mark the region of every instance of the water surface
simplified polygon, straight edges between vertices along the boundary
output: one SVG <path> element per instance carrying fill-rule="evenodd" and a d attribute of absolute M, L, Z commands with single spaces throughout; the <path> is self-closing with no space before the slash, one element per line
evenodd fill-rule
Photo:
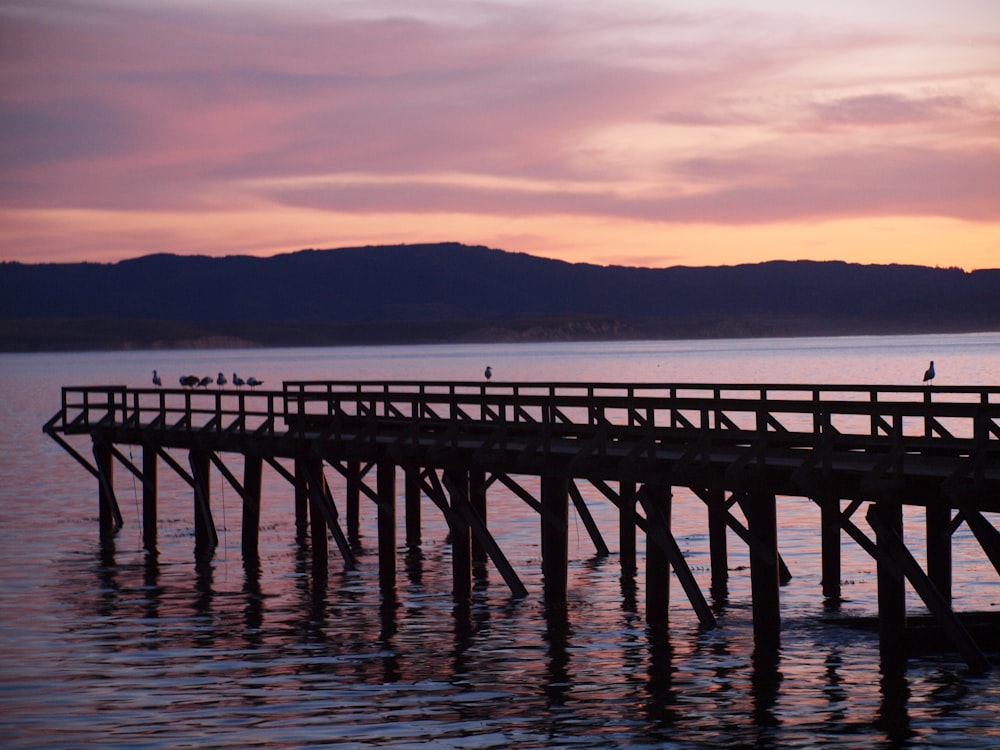
<path fill-rule="evenodd" d="M 592 488 L 579 484 L 613 554 L 598 558 L 580 520 L 571 511 L 569 603 L 565 610 L 547 611 L 543 604 L 537 515 L 497 485 L 490 492 L 490 522 L 496 538 L 530 591 L 526 600 L 513 600 L 495 568 L 477 578 L 472 606 L 456 606 L 450 595 L 451 564 L 446 524 L 426 500 L 422 546 L 408 551 L 400 529 L 398 603 L 389 607 L 379 598 L 374 507 L 363 505 L 360 570 L 343 573 L 332 545 L 329 575 L 313 576 L 309 550 L 296 539 L 291 486 L 266 469 L 258 565 L 246 568 L 240 555 L 240 498 L 213 469 L 211 492 L 221 545 L 208 563 L 195 560 L 191 492 L 164 464 L 160 465 L 159 546 L 155 556 L 142 550 L 141 489 L 124 468 L 116 468 L 116 490 L 126 524 L 111 547 L 98 544 L 96 482 L 40 429 L 58 407 L 60 386 L 94 384 L 148 385 L 154 367 L 171 386 L 182 373 L 253 375 L 276 387 L 285 379 L 479 379 L 489 363 L 497 380 L 780 383 L 917 384 L 930 359 L 935 359 L 939 385 L 1000 385 L 1000 334 L 979 335 L 802 339 L 1 355 L 0 377 L 0 628 L 0 744 L 10 747 L 464 747 L 474 748 L 705 747 L 995 747 L 1000 745 L 1000 676 L 969 677 L 958 657 L 947 652 L 913 657 L 905 673 L 880 675 L 876 635 L 819 622 L 824 609 L 819 577 L 818 512 L 807 500 L 783 497 L 779 508 L 780 550 L 794 577 L 781 591 L 783 628 L 779 658 L 758 663 L 753 655 L 748 558 L 741 542 L 730 535 L 728 597 L 713 601 L 720 627 L 702 631 L 677 582 L 673 583 L 669 633 L 650 632 L 644 620 L 642 539 L 635 582 L 622 581 L 617 552 L 617 511 Z M 1000 604 L 998 577 L 964 526 L 955 533 L 955 607 L 996 612 Z M 700 502 L 678 488 L 673 511 L 674 534 L 707 595 L 710 577 L 705 512 Z M 843 541 L 844 613 L 875 613 L 875 564 L 856 544 Z M 916 553 L 921 549 L 921 517 L 907 517 L 907 536 Z M 923 610 L 911 592 L 911 611 Z M 240 476 L 238 459 L 227 463 Z"/>

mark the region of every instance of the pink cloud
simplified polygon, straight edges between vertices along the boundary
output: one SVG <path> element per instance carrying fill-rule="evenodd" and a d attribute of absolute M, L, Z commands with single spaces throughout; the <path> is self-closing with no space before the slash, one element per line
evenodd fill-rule
<path fill-rule="evenodd" d="M 474 3 L 452 9 L 450 17 L 383 12 L 367 4 L 368 17 L 339 15 L 337 6 L 226 5 L 136 4 L 108 0 L 11 0 L 0 7 L 0 204 L 7 209 L 73 208 L 118 211 L 256 211 L 267 205 L 359 212 L 456 212 L 500 216 L 580 215 L 660 222 L 743 224 L 884 215 L 945 216 L 980 222 L 1000 221 L 1000 93 L 983 83 L 998 71 L 970 58 L 968 82 L 951 70 L 939 73 L 916 57 L 906 79 L 846 64 L 855 56 L 948 43 L 947 33 L 923 40 L 899 32 L 809 23 L 805 14 L 793 25 L 762 13 L 734 18 L 719 11 L 677 14 L 592 5 L 573 13 Z M 656 132 L 640 145 L 607 133 Z M 474 183 L 450 175 L 490 177 Z"/>

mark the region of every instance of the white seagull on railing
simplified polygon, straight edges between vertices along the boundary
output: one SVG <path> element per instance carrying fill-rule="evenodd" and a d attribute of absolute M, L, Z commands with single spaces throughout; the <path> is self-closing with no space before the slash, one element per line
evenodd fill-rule
<path fill-rule="evenodd" d="M 486 380 L 490 380 L 492 376 L 492 370 L 491 366 L 487 366 L 484 373 Z"/>
<path fill-rule="evenodd" d="M 209 376 L 205 376 L 196 384 L 200 387 L 207 388 L 211 384 L 213 379 Z"/>
<path fill-rule="evenodd" d="M 234 372 L 232 381 L 234 386 L 238 388 L 242 387 L 246 382 Z"/>
<path fill-rule="evenodd" d="M 155 368 L 152 373 L 152 382 L 155 387 L 162 387 L 162 381 Z"/>
<path fill-rule="evenodd" d="M 226 378 L 222 372 L 219 372 L 216 381 L 217 384 L 220 388 L 225 386 L 228 382 Z"/>
<path fill-rule="evenodd" d="M 923 377 L 923 381 L 926 382 L 932 381 L 935 377 L 936 373 L 935 374 L 934 362 L 930 360 L 930 364 Z"/>
<path fill-rule="evenodd" d="M 259 385 L 263 385 L 263 381 L 258 381 L 255 377 L 251 376 L 246 379 L 246 384 L 252 389 Z"/>

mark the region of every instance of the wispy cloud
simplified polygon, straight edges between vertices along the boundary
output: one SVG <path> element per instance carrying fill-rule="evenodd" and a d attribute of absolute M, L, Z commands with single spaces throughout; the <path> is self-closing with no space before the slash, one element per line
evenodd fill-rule
<path fill-rule="evenodd" d="M 784 13 L 779 3 L 736 15 L 717 5 L 679 5 L 669 13 L 654 4 L 380 3 L 296 4 L 292 9 L 264 0 L 199 5 L 173 2 L 128 3 L 111 0 L 8 0 L 0 9 L 0 229 L 6 257 L 26 257 L 32 217 L 51 211 L 93 211 L 105 216 L 162 212 L 203 213 L 206 222 L 250 212 L 308 210 L 333 214 L 460 214 L 472 217 L 568 217 L 667 225 L 702 223 L 728 226 L 885 216 L 944 217 L 991 224 L 1000 221 L 1000 63 L 1000 28 L 922 36 L 921 30 Z M 205 252 L 222 231 L 217 226 L 199 238 L 193 230 L 178 233 L 178 244 Z M 115 245 L 113 226 L 99 240 Z M 66 238 L 94 250 L 87 237 Z M 883 73 L 866 63 L 883 58 Z"/>

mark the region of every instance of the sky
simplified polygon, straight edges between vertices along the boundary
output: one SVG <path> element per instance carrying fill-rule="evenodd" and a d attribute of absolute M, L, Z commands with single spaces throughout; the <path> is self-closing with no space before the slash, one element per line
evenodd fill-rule
<path fill-rule="evenodd" d="M 0 259 L 33 262 L 114 261 L 154 253 L 267 256 L 307 248 L 455 241 L 577 262 L 657 267 L 733 265 L 784 258 L 976 268 L 1000 268 L 1000 2 L 991 0 L 850 0 L 811 4 L 793 0 L 357 0 L 0 0 Z"/>

